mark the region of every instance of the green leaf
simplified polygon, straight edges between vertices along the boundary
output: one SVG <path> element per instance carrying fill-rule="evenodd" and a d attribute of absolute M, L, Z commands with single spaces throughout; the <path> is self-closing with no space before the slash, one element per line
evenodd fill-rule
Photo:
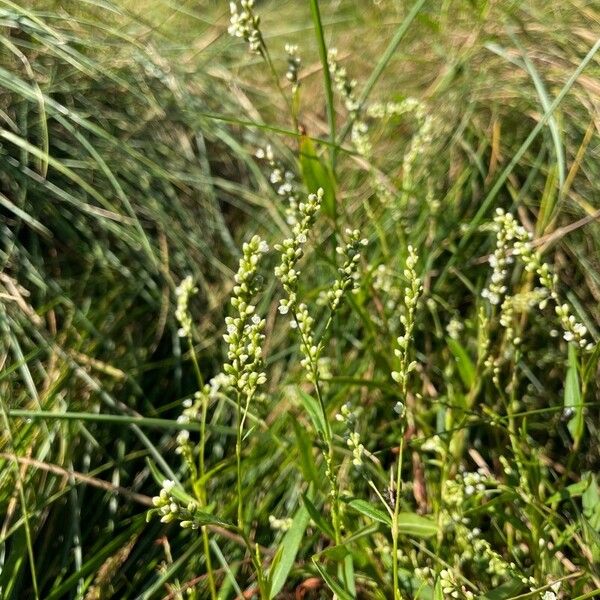
<path fill-rule="evenodd" d="M 581 479 L 580 481 L 572 484 L 556 492 L 546 500 L 546 504 L 552 504 L 556 502 L 581 496 L 586 491 L 590 484 L 589 480 L 585 479 Z"/>
<path fill-rule="evenodd" d="M 360 499 L 354 499 L 349 502 L 349 506 L 358 512 L 376 521 L 383 523 L 390 527 L 392 526 L 392 520 L 388 513 L 383 511 L 364 500 Z"/>
<path fill-rule="evenodd" d="M 598 342 L 595 347 L 592 353 L 590 354 L 583 370 L 582 377 L 584 387 L 589 381 L 594 374 L 597 368 L 600 357 L 600 342 Z"/>
<path fill-rule="evenodd" d="M 198 521 L 200 525 L 217 525 L 225 528 L 232 529 L 236 529 L 234 524 L 205 511 L 196 510 L 194 513 L 195 520 Z"/>
<path fill-rule="evenodd" d="M 326 427 L 319 402 L 312 396 L 298 388 L 298 396 L 304 408 L 310 417 L 317 432 L 325 438 L 326 436 Z"/>
<path fill-rule="evenodd" d="M 436 535 L 438 532 L 438 524 L 429 518 L 410 512 L 400 512 L 398 516 L 398 531 L 403 534 L 415 537 L 427 538 Z"/>
<path fill-rule="evenodd" d="M 355 574 L 354 567 L 354 563 L 352 553 L 348 552 L 344 559 L 343 567 L 344 573 L 344 580 L 347 584 L 348 590 L 352 596 L 352 597 L 356 597 Z"/>
<path fill-rule="evenodd" d="M 305 506 L 301 506 L 294 517 L 291 527 L 285 534 L 282 539 L 280 545 L 281 552 L 280 557 L 276 563 L 272 565 L 269 577 L 270 583 L 270 591 L 269 598 L 272 599 L 280 592 L 292 568 L 310 518 L 309 513 Z"/>
<path fill-rule="evenodd" d="M 471 389 L 475 382 L 476 369 L 466 350 L 464 348 L 458 341 L 452 338 L 447 338 L 447 344 L 455 359 L 459 374 L 466 388 Z"/>
<path fill-rule="evenodd" d="M 335 185 L 333 177 L 329 169 L 318 156 L 315 146 L 310 138 L 303 136 L 300 145 L 300 163 L 304 181 L 309 193 L 315 193 L 318 188 L 322 188 L 324 192 L 323 205 L 323 210 L 328 217 L 335 219 L 336 211 Z"/>
<path fill-rule="evenodd" d="M 444 600 L 443 591 L 442 586 L 441 579 L 438 579 L 436 582 L 433 594 L 433 600 Z"/>
<path fill-rule="evenodd" d="M 345 543 L 340 543 L 342 544 L 327 547 L 326 549 L 318 553 L 313 558 L 319 557 L 320 558 L 326 558 L 337 563 L 342 562 L 349 554 L 349 549 Z"/>
<path fill-rule="evenodd" d="M 578 369 L 577 351 L 573 345 L 569 345 L 568 366 L 564 390 L 564 407 L 573 411 L 573 415 L 568 423 L 568 428 L 573 440 L 574 444 L 578 446 L 584 431 L 583 404 L 579 380 Z"/>
<path fill-rule="evenodd" d="M 331 539 L 334 539 L 335 535 L 333 529 L 323 516 L 314 505 L 310 499 L 308 498 L 306 494 L 302 494 L 302 498 L 305 506 L 310 516 L 313 520 L 318 528 L 326 535 Z"/>
<path fill-rule="evenodd" d="M 311 439 L 307 433 L 306 429 L 301 426 L 296 419 L 292 418 L 291 422 L 295 433 L 300 460 L 300 466 L 304 477 L 306 481 L 311 481 L 318 485 L 319 483 L 319 477 L 317 468 L 315 464 Z"/>
<path fill-rule="evenodd" d="M 586 478 L 586 483 L 588 483 L 587 489 L 582 495 L 582 500 L 583 514 L 593 529 L 600 533 L 600 494 L 596 478 L 593 474 L 589 473 Z"/>
<path fill-rule="evenodd" d="M 523 583 L 515 579 L 514 579 L 507 582 L 479 597 L 479 600 L 504 600 L 520 593 L 523 588 Z"/>
<path fill-rule="evenodd" d="M 313 562 L 316 568 L 323 579 L 332 592 L 337 596 L 338 600 L 352 600 L 352 595 L 340 585 L 340 583 L 323 568 L 317 561 L 313 559 Z"/>

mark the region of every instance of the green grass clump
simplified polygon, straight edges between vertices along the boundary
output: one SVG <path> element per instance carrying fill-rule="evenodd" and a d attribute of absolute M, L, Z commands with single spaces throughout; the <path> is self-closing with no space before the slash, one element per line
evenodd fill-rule
<path fill-rule="evenodd" d="M 435 600 L 446 598 L 592 598 L 600 593 L 600 499 L 598 489 L 599 232 L 597 131 L 600 42 L 592 25 L 600 20 L 597 8 L 574 0 L 552 8 L 541 2 L 356 3 L 233 2 L 230 9 L 206 1 L 194 9 L 156 0 L 142 10 L 134 3 L 22 7 L 4 1 L 0 15 L 4 48 L 0 68 L 2 251 L 2 435 L 0 589 L 6 598 L 381 598 Z"/>

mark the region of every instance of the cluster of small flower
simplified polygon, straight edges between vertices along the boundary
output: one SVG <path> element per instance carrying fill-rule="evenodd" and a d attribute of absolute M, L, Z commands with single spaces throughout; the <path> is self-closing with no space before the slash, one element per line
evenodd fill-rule
<path fill-rule="evenodd" d="M 443 569 L 440 573 L 440 582 L 444 596 L 444 597 L 456 599 L 461 598 L 468 600 L 475 598 L 474 593 L 462 586 L 458 583 L 454 574 L 450 569 Z"/>
<path fill-rule="evenodd" d="M 339 64 L 337 49 L 331 48 L 328 53 L 328 63 L 330 72 L 335 86 L 341 97 L 345 107 L 349 114 L 348 117 L 351 124 L 351 141 L 357 153 L 364 158 L 368 160 L 371 158 L 373 149 L 369 134 L 369 126 L 361 117 L 361 107 L 355 93 L 356 81 L 349 78 L 346 69 Z M 372 176 L 373 183 L 377 192 L 380 197 L 387 199 L 388 195 L 378 178 Z"/>
<path fill-rule="evenodd" d="M 499 321 L 501 326 L 505 328 L 506 334 L 506 339 L 516 346 L 521 342 L 520 338 L 515 336 L 515 332 L 513 326 L 515 307 L 512 296 L 506 296 L 503 301 L 500 310 L 500 314 Z"/>
<path fill-rule="evenodd" d="M 344 424 L 346 429 L 347 435 L 346 442 L 353 455 L 353 465 L 357 467 L 362 466 L 363 462 L 364 446 L 361 442 L 360 435 L 356 429 L 358 412 L 353 410 L 349 403 L 345 403 L 340 409 L 340 412 L 336 414 L 336 420 Z"/>
<path fill-rule="evenodd" d="M 200 525 L 197 518 L 198 505 L 194 501 L 190 501 L 187 505 L 182 504 L 172 493 L 176 485 L 174 481 L 167 479 L 163 481 L 159 495 L 152 498 L 152 502 L 156 511 L 161 517 L 161 522 L 168 523 L 178 520 L 182 528 L 198 529 Z"/>
<path fill-rule="evenodd" d="M 409 244 L 404 272 L 404 276 L 408 282 L 408 286 L 404 292 L 404 303 L 405 313 L 401 315 L 400 320 L 405 332 L 397 338 L 398 347 L 394 352 L 400 361 L 399 370 L 392 372 L 392 378 L 400 384 L 403 396 L 405 396 L 408 376 L 413 369 L 416 368 L 416 362 L 408 363 L 408 354 L 409 346 L 412 340 L 414 325 L 414 317 L 419 297 L 423 288 L 420 279 L 417 275 L 415 268 L 418 260 L 418 256 L 415 249 Z"/>
<path fill-rule="evenodd" d="M 261 333 L 264 327 L 265 321 L 255 314 L 255 306 L 251 303 L 253 298 L 259 290 L 260 284 L 257 272 L 260 256 L 268 251 L 268 245 L 255 235 L 249 242 L 243 245 L 243 252 L 235 278 L 236 284 L 233 289 L 231 304 L 237 314 L 226 318 L 226 325 L 227 331 L 223 338 L 228 345 L 227 361 L 223 367 L 224 372 L 229 378 L 229 385 L 235 388 L 246 397 L 252 397 L 257 387 L 266 381 L 266 376 L 262 370 L 262 342 L 265 336 Z"/>
<path fill-rule="evenodd" d="M 254 12 L 254 0 L 237 0 L 235 1 L 230 1 L 230 11 L 231 17 L 228 32 L 231 36 L 244 39 L 249 45 L 250 51 L 257 54 L 261 53 L 263 49 L 263 42 L 261 33 L 259 27 L 260 23 L 260 19 Z"/>
<path fill-rule="evenodd" d="M 408 150 L 404 156 L 402 174 L 403 180 L 402 184 L 405 192 L 409 192 L 413 187 L 414 174 L 418 159 L 424 155 L 432 145 L 433 140 L 434 118 L 430 115 L 425 115 L 422 105 L 419 105 L 416 110 L 416 117 L 419 123 L 419 128 L 416 134 L 412 138 Z"/>
<path fill-rule="evenodd" d="M 176 289 L 177 305 L 175 315 L 180 325 L 178 332 L 179 337 L 190 337 L 192 333 L 192 319 L 189 310 L 189 303 L 190 297 L 198 291 L 191 276 L 188 276 L 184 278 Z"/>
<path fill-rule="evenodd" d="M 337 309 L 344 294 L 347 290 L 357 291 L 359 287 L 358 279 L 359 273 L 360 248 L 368 245 L 368 240 L 365 238 L 361 238 L 359 230 L 354 230 L 346 229 L 346 233 L 348 240 L 344 245 L 336 247 L 336 252 L 345 258 L 342 266 L 338 270 L 341 275 L 335 282 L 332 288 L 327 293 L 327 297 L 330 308 L 333 312 Z"/>
<path fill-rule="evenodd" d="M 493 305 L 497 305 L 501 304 L 502 298 L 507 290 L 505 283 L 506 278 L 508 274 L 508 267 L 515 261 L 511 254 L 513 250 L 515 242 L 519 241 L 526 232 L 523 227 L 518 224 L 511 213 L 506 213 L 501 209 L 497 209 L 494 221 L 494 227 L 496 231 L 496 247 L 493 254 L 489 259 L 489 263 L 492 268 L 492 273 L 489 285 L 482 291 L 481 295 Z"/>
<path fill-rule="evenodd" d="M 442 490 L 442 496 L 446 510 L 451 519 L 455 523 L 461 523 L 466 524 L 462 517 L 465 503 L 471 498 L 484 493 L 488 487 L 497 485 L 495 479 L 487 474 L 481 468 L 474 472 L 463 471 L 458 473 L 453 479 L 445 479 Z"/>
<path fill-rule="evenodd" d="M 471 535 L 470 540 L 472 547 L 472 558 L 485 567 L 486 572 L 496 580 L 503 579 L 510 573 L 514 573 L 517 567 L 514 562 L 509 563 L 498 553 L 493 549 L 487 540 Z"/>
<path fill-rule="evenodd" d="M 490 479 L 482 469 L 479 469 L 474 472 L 464 472 L 461 476 L 466 496 L 471 496 L 477 493 L 484 492 L 486 489 L 486 482 Z"/>
<path fill-rule="evenodd" d="M 565 303 L 555 306 L 555 311 L 561 322 L 564 331 L 563 338 L 568 342 L 572 342 L 576 344 L 580 347 L 588 351 L 592 350 L 595 345 L 587 340 L 587 329 L 582 323 L 578 322 L 573 314 L 571 314 L 569 306 Z"/>
<path fill-rule="evenodd" d="M 223 373 L 219 373 L 200 389 L 194 393 L 194 398 L 186 398 L 183 402 L 183 410 L 181 415 L 177 418 L 177 422 L 181 424 L 186 424 L 196 422 L 200 419 L 201 408 L 204 403 L 208 403 L 213 400 L 221 388 L 226 388 L 229 384 L 230 380 L 228 376 Z M 189 438 L 190 434 L 189 430 L 185 429 L 179 432 L 176 439 L 178 446 L 176 450 L 176 454 L 186 454 L 186 449 L 189 444 Z"/>
<path fill-rule="evenodd" d="M 351 125 L 351 140 L 354 147 L 358 154 L 366 159 L 370 159 L 372 154 L 372 146 L 369 135 L 369 128 L 366 122 L 360 118 L 361 110 L 360 104 L 355 94 L 356 81 L 349 78 L 346 69 L 339 64 L 338 59 L 338 52 L 336 48 L 331 48 L 328 52 L 328 60 L 329 70 L 335 86 L 341 97 L 345 107 L 349 114 L 348 118 Z M 381 185 L 376 178 L 373 178 L 378 193 L 382 192 Z"/>
<path fill-rule="evenodd" d="M 365 159 L 369 159 L 372 154 L 372 144 L 369 135 L 369 127 L 363 120 L 355 120 L 352 126 L 351 133 L 351 141 L 357 153 Z"/>
<path fill-rule="evenodd" d="M 287 518 L 279 519 L 272 515 L 269 515 L 269 524 L 272 529 L 284 532 L 290 529 L 292 525 L 293 521 L 291 518 Z"/>
<path fill-rule="evenodd" d="M 373 287 L 375 291 L 380 292 L 383 297 L 383 305 L 386 310 L 386 316 L 391 330 L 395 330 L 399 324 L 399 320 L 398 316 L 401 311 L 400 307 L 403 297 L 403 288 L 398 283 L 398 278 L 394 270 L 389 265 L 381 263 L 373 272 Z"/>
<path fill-rule="evenodd" d="M 301 60 L 298 51 L 298 45 L 286 44 L 285 49 L 287 56 L 287 63 L 288 63 L 286 75 L 286 79 L 291 83 L 294 91 L 298 88 L 298 75 L 301 64 Z"/>
<path fill-rule="evenodd" d="M 313 335 L 313 328 L 314 320 L 309 314 L 306 304 L 301 303 L 295 312 L 295 320 L 291 324 L 292 328 L 298 328 L 300 335 L 300 349 L 304 357 L 300 362 L 301 366 L 306 370 L 309 379 L 312 383 L 316 383 L 320 379 L 320 375 L 318 366 L 321 352 L 323 348 L 321 344 L 316 344 Z"/>
<path fill-rule="evenodd" d="M 296 265 L 303 255 L 303 246 L 307 241 L 309 231 L 313 224 L 323 199 L 324 193 L 323 189 L 319 188 L 316 194 L 310 194 L 306 202 L 298 203 L 298 220 L 294 225 L 292 231 L 293 237 L 285 239 L 280 245 L 276 245 L 275 249 L 282 254 L 280 263 L 275 269 L 275 275 L 281 282 L 287 297 L 280 300 L 279 309 L 280 314 L 287 314 L 290 309 L 294 312 L 297 300 L 297 283 L 300 272 L 296 270 Z"/>
<path fill-rule="evenodd" d="M 541 254 L 533 250 L 531 242 L 531 235 L 527 234 L 528 236 L 515 245 L 515 252 L 523 262 L 527 271 L 534 273 L 538 276 L 542 287 L 548 291 L 539 303 L 540 309 L 544 309 L 549 298 L 555 303 L 555 311 L 561 323 L 563 330 L 563 338 L 568 342 L 572 342 L 584 349 L 590 350 L 594 347 L 587 339 L 588 329 L 577 320 L 566 303 L 561 303 L 557 290 L 558 278 L 556 274 L 552 274 L 548 265 L 542 261 Z"/>
<path fill-rule="evenodd" d="M 513 260 L 511 253 L 518 257 L 522 262 L 527 272 L 534 273 L 538 276 L 542 288 L 536 288 L 540 309 L 544 309 L 550 298 L 555 304 L 555 311 L 561 323 L 564 338 L 567 342 L 571 342 L 586 350 L 590 350 L 594 347 L 587 338 L 588 331 L 584 325 L 578 321 L 567 304 L 561 303 L 557 290 L 558 279 L 556 274 L 552 274 L 548 265 L 542 261 L 541 253 L 534 250 L 532 242 L 532 235 L 522 226 L 518 224 L 513 216 L 499 208 L 494 219 L 497 233 L 496 249 L 490 260 L 493 270 L 490 286 L 482 291 L 482 295 L 488 299 L 491 304 L 500 304 L 501 298 L 506 291 L 504 283 L 508 270 L 508 266 Z M 539 290 L 546 290 L 545 294 Z"/>
<path fill-rule="evenodd" d="M 268 144 L 265 149 L 259 148 L 255 154 L 256 157 L 267 162 L 271 170 L 269 178 L 271 184 L 275 187 L 276 193 L 286 201 L 285 207 L 286 221 L 291 227 L 297 223 L 298 213 L 298 187 L 295 174 L 274 158 L 272 147 Z"/>
<path fill-rule="evenodd" d="M 417 118 L 424 114 L 424 109 L 422 103 L 418 100 L 412 97 L 408 97 L 400 102 L 388 102 L 384 103 L 380 102 L 374 102 L 369 105 L 366 110 L 367 115 L 371 118 L 377 119 L 381 119 L 400 116 L 409 112 L 416 112 Z"/>
<path fill-rule="evenodd" d="M 340 65 L 338 61 L 338 52 L 336 48 L 330 48 L 328 52 L 328 64 L 330 73 L 334 83 L 344 102 L 346 108 L 350 114 L 350 120 L 355 121 L 359 109 L 359 104 L 355 94 L 356 80 L 350 79 L 345 68 Z"/>
<path fill-rule="evenodd" d="M 464 323 L 460 319 L 456 317 L 452 317 L 448 324 L 446 328 L 447 333 L 450 338 L 457 340 L 460 338 L 460 334 L 464 329 Z"/>

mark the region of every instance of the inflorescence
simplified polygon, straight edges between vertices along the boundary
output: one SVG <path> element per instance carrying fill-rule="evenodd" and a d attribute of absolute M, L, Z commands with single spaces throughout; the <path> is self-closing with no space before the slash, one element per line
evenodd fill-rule
<path fill-rule="evenodd" d="M 238 0 L 230 2 L 230 23 L 228 31 L 231 36 L 244 39 L 249 45 L 250 51 L 257 54 L 262 53 L 264 44 L 259 27 L 261 18 L 254 13 L 254 0 Z"/>
<path fill-rule="evenodd" d="M 257 387 L 266 381 L 266 376 L 262 369 L 262 345 L 265 320 L 255 313 L 255 307 L 252 303 L 254 297 L 261 287 L 262 282 L 256 273 L 261 255 L 268 251 L 268 245 L 256 235 L 251 240 L 243 245 L 243 252 L 235 278 L 236 284 L 233 289 L 233 295 L 231 299 L 231 305 L 235 312 L 235 316 L 228 316 L 225 321 L 227 330 L 223 338 L 228 345 L 227 357 L 228 361 L 223 366 L 224 373 L 229 377 L 229 385 L 247 397 L 252 397 Z"/>

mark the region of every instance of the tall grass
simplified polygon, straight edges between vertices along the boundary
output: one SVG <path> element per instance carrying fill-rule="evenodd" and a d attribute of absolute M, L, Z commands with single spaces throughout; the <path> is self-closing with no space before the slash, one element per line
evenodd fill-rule
<path fill-rule="evenodd" d="M 474 2 L 257 3 L 261 40 L 256 54 L 227 37 L 227 8 L 207 1 L 197 8 L 168 2 L 19 4 L 1 1 L 0 118 L 2 241 L 2 366 L 0 388 L 3 425 L 0 483 L 0 589 L 6 598 L 302 597 L 433 598 L 591 598 L 600 590 L 598 490 L 598 228 L 598 9 L 576 0 L 549 8 L 546 3 Z M 260 259 L 258 286 L 244 302 L 255 305 L 257 332 L 236 305 L 226 308 L 242 243 L 258 231 L 274 249 Z M 182 309 L 193 325 L 183 338 L 175 315 L 176 285 L 189 274 L 199 290 Z M 532 257 L 500 239 L 509 223 L 523 223 L 541 257 Z M 490 301 L 490 254 L 509 259 L 498 306 Z M 296 88 L 285 80 L 285 43 L 297 43 L 302 61 Z M 320 210 L 299 230 L 307 194 L 323 187 Z M 237 369 L 235 357 L 258 344 L 262 349 L 248 373 Z M 237 316 L 243 347 L 236 336 L 221 341 L 225 314 Z M 573 345 L 569 317 L 586 327 L 587 350 Z M 302 252 L 294 265 L 281 259 L 283 241 Z M 237 393 L 222 379 L 204 389 L 225 363 Z M 166 525 L 145 516 L 154 495 Z M 248 389 L 245 374 L 265 372 L 265 383 Z M 278 193 L 278 176 L 288 170 L 292 189 Z"/>

